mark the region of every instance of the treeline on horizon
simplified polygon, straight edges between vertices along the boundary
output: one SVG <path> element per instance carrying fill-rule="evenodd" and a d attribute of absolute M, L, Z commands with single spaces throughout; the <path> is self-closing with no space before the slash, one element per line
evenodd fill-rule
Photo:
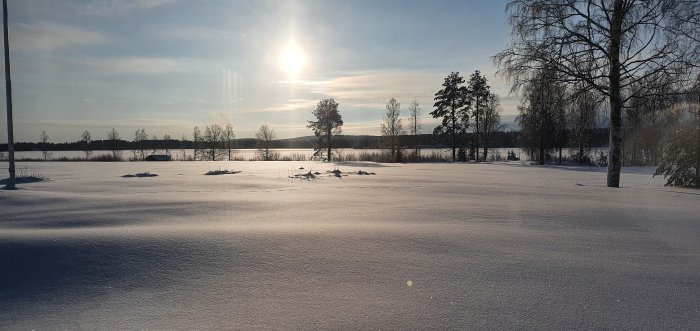
<path fill-rule="evenodd" d="M 89 150 L 100 151 L 110 151 L 114 149 L 124 151 L 137 150 L 143 147 L 150 150 L 162 150 L 195 149 L 195 141 L 187 139 L 183 140 L 169 139 L 148 139 L 144 143 L 120 139 L 116 140 L 98 140 L 89 142 Z M 368 135 L 340 135 L 335 138 L 333 143 L 335 148 L 356 149 L 384 149 L 384 137 Z M 44 143 L 40 142 L 16 142 L 13 149 L 18 152 L 35 151 L 85 151 L 85 141 L 55 143 L 51 142 Z M 316 147 L 317 140 L 316 136 L 304 136 L 300 137 L 272 140 L 270 147 L 276 149 L 312 149 Z M 522 147 L 520 131 L 511 130 L 494 132 L 491 147 L 496 148 L 518 148 Z M 430 134 L 421 134 L 417 136 L 419 148 L 449 148 L 449 137 L 443 137 Z M 607 128 L 595 128 L 592 133 L 591 147 L 607 147 Z M 258 149 L 258 141 L 254 138 L 233 139 L 233 149 Z M 409 135 L 402 135 L 398 137 L 400 145 L 410 148 L 414 143 L 414 137 Z M 462 134 L 462 140 L 470 140 L 473 133 Z M 0 144 L 0 151 L 7 152 L 7 143 Z M 572 148 L 576 146 L 567 146 Z"/>

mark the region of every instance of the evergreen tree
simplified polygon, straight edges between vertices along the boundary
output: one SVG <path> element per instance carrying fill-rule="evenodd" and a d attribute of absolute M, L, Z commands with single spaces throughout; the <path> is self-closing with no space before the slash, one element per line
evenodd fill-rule
<path fill-rule="evenodd" d="M 332 136 L 340 134 L 342 131 L 343 120 L 338 110 L 338 105 L 333 98 L 329 99 L 324 99 L 320 101 L 312 112 L 317 121 L 308 121 L 307 129 L 308 128 L 312 129 L 317 138 L 317 146 L 314 153 L 314 156 L 318 156 L 322 154 L 325 148 L 327 152 L 327 161 L 332 161 Z"/>
<path fill-rule="evenodd" d="M 457 136 L 465 133 L 469 118 L 466 99 L 467 89 L 462 85 L 465 81 L 459 74 L 459 72 L 453 72 L 445 78 L 442 89 L 435 94 L 434 103 L 435 110 L 429 113 L 434 118 L 442 118 L 442 123 L 434 129 L 434 134 L 442 136 L 448 135 L 450 138 L 452 153 L 452 160 L 456 162 Z"/>
<path fill-rule="evenodd" d="M 689 123 L 681 127 L 673 134 L 663 150 L 661 161 L 654 175 L 663 175 L 667 180 L 666 185 L 677 186 L 700 187 L 700 116 L 696 115 L 695 123 Z"/>
<path fill-rule="evenodd" d="M 696 83 L 688 95 L 688 105 L 684 114 L 680 116 L 681 120 L 681 124 L 671 137 L 664 147 L 659 166 L 653 176 L 662 175 L 667 179 L 666 185 L 679 186 L 686 186 L 700 188 L 700 74 Z"/>
<path fill-rule="evenodd" d="M 490 88 L 485 77 L 480 74 L 480 71 L 476 70 L 470 77 L 467 89 L 467 100 L 472 111 L 472 116 L 475 120 L 475 124 L 474 128 L 475 132 L 476 161 L 479 162 L 479 139 L 481 126 L 480 121 L 483 116 L 484 109 L 487 104 L 490 93 Z"/>

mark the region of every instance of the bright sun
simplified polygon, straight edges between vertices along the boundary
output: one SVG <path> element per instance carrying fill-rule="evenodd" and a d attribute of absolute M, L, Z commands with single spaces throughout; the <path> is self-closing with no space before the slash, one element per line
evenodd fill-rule
<path fill-rule="evenodd" d="M 306 62 L 305 56 L 301 50 L 296 46 L 291 43 L 288 47 L 280 52 L 278 62 L 279 67 L 288 74 L 290 78 L 297 78 L 303 69 Z"/>

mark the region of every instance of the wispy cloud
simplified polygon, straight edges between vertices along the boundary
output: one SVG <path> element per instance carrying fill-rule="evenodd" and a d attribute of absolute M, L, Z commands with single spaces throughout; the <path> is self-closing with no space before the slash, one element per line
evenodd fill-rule
<path fill-rule="evenodd" d="M 179 60 L 172 58 L 144 57 L 115 57 L 113 58 L 91 58 L 80 60 L 78 64 L 96 73 L 113 74 L 160 74 L 183 71 L 184 67 L 183 63 Z"/>
<path fill-rule="evenodd" d="M 381 70 L 379 71 L 366 71 L 346 73 L 330 79 L 315 81 L 305 82 L 312 92 L 321 95 L 351 102 L 356 106 L 372 106 L 383 105 L 390 97 L 403 98 L 415 98 L 423 102 L 432 101 L 432 96 L 440 87 L 444 74 L 440 72 L 433 72 L 406 70 Z"/>
<path fill-rule="evenodd" d="M 22 52 L 45 51 L 51 51 L 64 48 L 85 45 L 103 43 L 107 40 L 101 33 L 67 25 L 51 23 L 44 23 L 32 24 L 18 23 L 12 25 L 11 35 L 10 36 L 13 50 Z"/>
<path fill-rule="evenodd" d="M 183 27 L 181 26 L 172 26 L 162 27 L 155 27 L 148 30 L 147 33 L 158 38 L 167 38 L 180 40 L 193 41 L 220 42 L 227 42 L 242 39 L 246 36 L 243 33 L 231 31 L 227 31 L 222 29 L 215 29 L 198 26 Z"/>
<path fill-rule="evenodd" d="M 81 2 L 80 10 L 84 13 L 90 15 L 95 15 L 104 16 L 125 14 L 137 10 L 145 10 L 150 9 L 169 3 L 176 1 L 177 0 L 93 0 L 83 3 Z"/>
<path fill-rule="evenodd" d="M 48 131 L 54 141 L 77 141 L 84 130 L 88 130 L 91 132 L 93 139 L 105 139 L 108 131 L 112 128 L 116 128 L 123 139 L 131 140 L 136 129 L 145 128 L 148 134 L 155 134 L 160 137 L 165 134 L 170 134 L 177 138 L 183 133 L 187 133 L 191 132 L 193 126 L 191 122 L 186 120 L 178 120 L 163 118 L 136 118 L 134 119 L 72 119 L 68 120 L 60 119 L 40 119 L 24 120 L 20 119 L 16 121 L 16 125 L 19 141 L 35 141 L 34 133 L 44 130 Z"/>
<path fill-rule="evenodd" d="M 301 111 L 311 111 L 315 106 L 318 102 L 318 100 L 302 99 L 289 99 L 291 100 L 282 101 L 260 107 L 261 106 L 250 106 L 240 112 L 244 113 L 279 112 L 284 113 L 288 112 Z"/>

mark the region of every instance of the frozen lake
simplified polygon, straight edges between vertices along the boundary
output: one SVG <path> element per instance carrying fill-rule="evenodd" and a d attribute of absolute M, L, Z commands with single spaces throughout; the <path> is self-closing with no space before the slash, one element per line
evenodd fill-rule
<path fill-rule="evenodd" d="M 147 150 L 146 155 L 153 154 L 170 154 L 174 160 L 185 160 L 192 157 L 193 153 L 193 149 L 180 149 L 162 150 Z M 494 148 L 489 150 L 489 159 L 494 158 L 496 154 L 505 159 L 507 156 L 508 151 L 514 151 L 521 160 L 529 160 L 529 155 L 525 150 L 518 148 Z M 310 159 L 314 152 L 314 149 L 272 149 L 281 156 L 295 156 L 302 155 L 307 158 Z M 85 154 L 81 151 L 51 151 L 49 159 L 53 158 L 55 159 L 63 157 L 70 158 L 84 158 Z M 233 151 L 234 158 L 239 158 L 245 160 L 252 160 L 256 158 L 257 154 L 257 149 L 237 149 Z M 361 153 L 375 153 L 386 152 L 386 149 L 336 149 L 342 155 L 358 155 Z M 40 151 L 22 151 L 14 153 L 17 159 L 43 159 L 43 153 Z M 439 148 L 426 148 L 421 150 L 422 155 L 430 155 L 433 153 L 441 155 L 447 159 L 451 158 L 451 149 Z M 124 150 L 119 152 L 124 159 L 137 158 L 133 151 L 129 150 Z M 111 155 L 112 151 L 97 150 L 92 153 L 93 156 L 106 155 Z M 592 158 L 596 157 L 598 152 L 602 150 L 607 154 L 607 148 L 596 148 L 589 153 Z M 571 149 L 564 149 L 562 153 L 564 157 L 570 156 Z M 551 151 L 553 159 L 558 156 L 557 152 Z M 412 150 L 406 148 L 405 152 L 411 152 Z"/>
<path fill-rule="evenodd" d="M 621 189 L 606 188 L 604 168 L 526 166 L 519 163 L 471 164 L 404 164 L 288 162 L 168 162 L 160 163 L 30 162 L 17 165 L 22 171 L 51 177 L 50 181 L 21 185 L 21 191 L 0 191 L 0 330 L 57 329 L 585 329 L 693 329 L 700 325 L 700 223 L 697 190 L 663 187 L 664 179 L 651 177 L 652 168 L 624 168 Z M 311 171 L 320 173 L 314 181 L 290 179 L 294 174 Z M 242 171 L 234 175 L 204 176 L 206 171 L 221 169 Z M 158 177 L 126 178 L 121 176 L 149 171 Z M 326 172 L 337 169 L 348 175 L 338 178 Z M 375 175 L 358 175 L 359 169 Z"/>

